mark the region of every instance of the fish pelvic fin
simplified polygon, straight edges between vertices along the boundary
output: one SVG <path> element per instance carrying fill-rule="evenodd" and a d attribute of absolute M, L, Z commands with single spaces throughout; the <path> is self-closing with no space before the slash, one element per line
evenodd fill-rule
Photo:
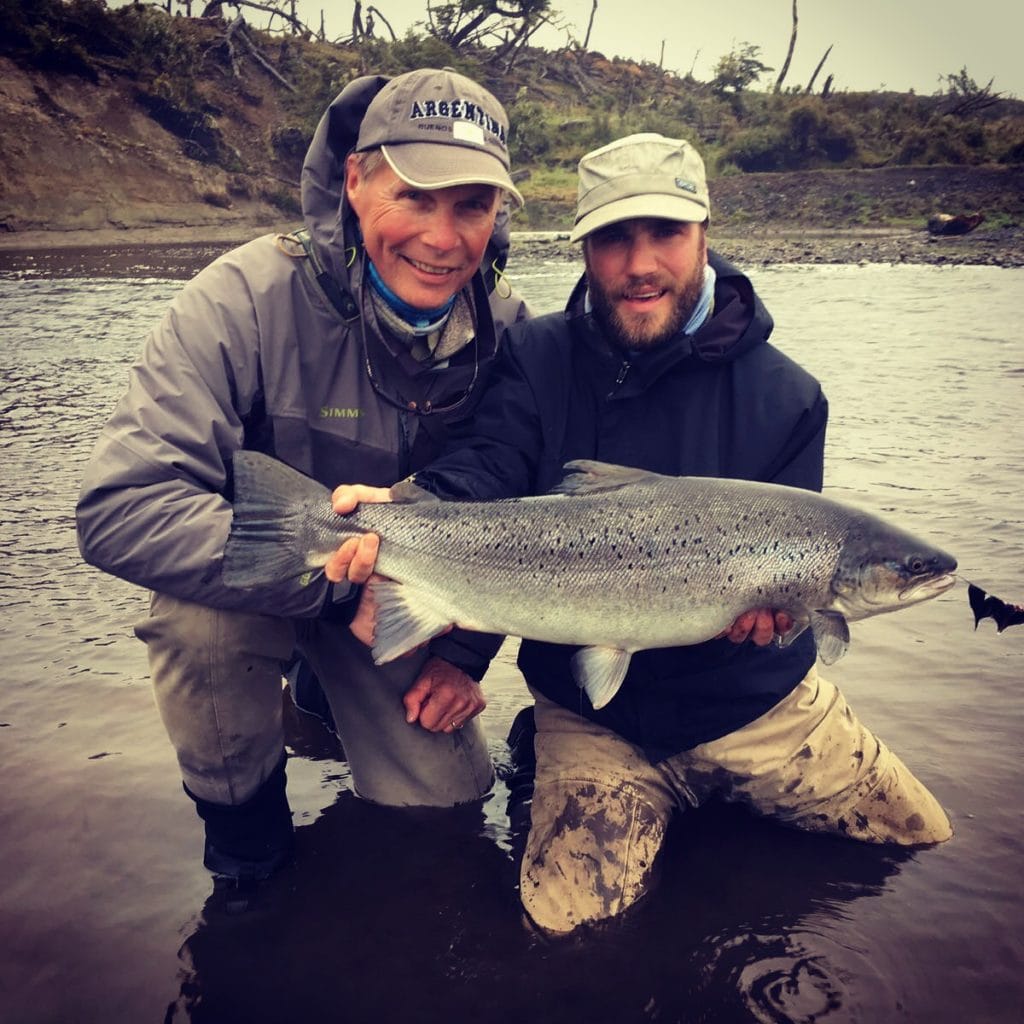
<path fill-rule="evenodd" d="M 790 630 L 781 635 L 777 634 L 774 638 L 774 642 L 777 647 L 784 649 L 792 645 L 811 625 L 810 618 L 800 620 L 796 620 Z"/>
<path fill-rule="evenodd" d="M 609 492 L 630 485 L 653 483 L 664 478 L 650 471 L 613 465 L 591 460 L 575 460 L 564 464 L 563 469 L 566 475 L 549 493 L 576 496 Z"/>
<path fill-rule="evenodd" d="M 811 613 L 810 623 L 820 660 L 826 665 L 830 665 L 839 660 L 846 652 L 849 646 L 850 636 L 848 624 L 844 616 L 836 612 L 816 611 Z"/>
<path fill-rule="evenodd" d="M 304 575 L 312 568 L 298 543 L 296 515 L 304 503 L 330 503 L 330 492 L 322 485 L 278 460 L 257 452 L 237 451 L 232 460 L 234 483 L 233 518 L 223 557 L 222 578 L 226 586 L 244 588 L 265 585 Z"/>
<path fill-rule="evenodd" d="M 377 578 L 368 583 L 376 608 L 376 626 L 372 651 L 374 662 L 379 665 L 394 660 L 447 629 L 453 623 L 450 615 L 436 603 L 430 594 L 396 581 Z"/>
<path fill-rule="evenodd" d="M 585 691 L 595 710 L 602 708 L 614 698 L 621 686 L 629 667 L 632 652 L 618 648 L 593 646 L 582 648 L 574 654 L 571 663 L 573 675 L 578 685 Z"/>

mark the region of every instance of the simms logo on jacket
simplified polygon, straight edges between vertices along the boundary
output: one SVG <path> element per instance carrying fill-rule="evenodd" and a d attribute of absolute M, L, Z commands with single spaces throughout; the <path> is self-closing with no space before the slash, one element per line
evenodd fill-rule
<path fill-rule="evenodd" d="M 363 409 L 356 407 L 331 407 L 325 406 L 320 408 L 319 413 L 320 418 L 327 419 L 353 419 L 360 418 L 363 414 Z"/>
<path fill-rule="evenodd" d="M 409 119 L 415 121 L 426 119 L 446 119 L 451 121 L 452 134 L 455 138 L 480 144 L 484 142 L 481 129 L 495 136 L 503 145 L 506 141 L 506 131 L 503 125 L 491 116 L 478 105 L 468 101 L 456 99 L 451 101 L 439 100 L 413 101 L 410 108 Z M 479 140 L 474 137 L 477 132 L 480 136 Z"/>

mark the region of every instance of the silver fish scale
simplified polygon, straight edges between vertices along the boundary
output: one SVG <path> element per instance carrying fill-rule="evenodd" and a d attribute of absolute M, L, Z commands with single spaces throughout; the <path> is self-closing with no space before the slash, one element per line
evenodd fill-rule
<path fill-rule="evenodd" d="M 767 605 L 801 614 L 828 603 L 832 577 L 854 512 L 807 492 L 718 480 L 708 489 L 699 478 L 664 479 L 657 482 L 591 494 L 547 496 L 486 503 L 438 502 L 366 505 L 344 520 L 346 532 L 372 530 L 382 535 L 377 571 L 431 594 L 440 607 L 450 608 L 459 625 L 559 642 L 600 643 L 630 650 L 700 641 L 716 634 L 748 608 Z M 522 596 L 539 590 L 560 598 L 531 608 Z M 336 517 L 329 527 L 335 544 L 340 524 Z"/>

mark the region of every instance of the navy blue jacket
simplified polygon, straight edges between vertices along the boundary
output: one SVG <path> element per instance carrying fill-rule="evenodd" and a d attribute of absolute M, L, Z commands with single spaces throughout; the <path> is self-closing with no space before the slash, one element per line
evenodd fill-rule
<path fill-rule="evenodd" d="M 584 311 L 585 280 L 579 281 L 564 311 L 510 327 L 486 392 L 473 418 L 455 433 L 443 458 L 416 474 L 416 483 L 445 497 L 482 499 L 544 493 L 562 477 L 562 464 L 573 459 L 593 459 L 674 475 L 742 478 L 821 490 L 827 404 L 817 380 L 767 341 L 774 323 L 745 276 L 712 252 L 708 257 L 717 273 L 713 315 L 692 338 L 682 337 L 634 357 L 609 346 L 592 316 Z M 575 685 L 569 666 L 574 647 L 523 641 L 518 663 L 528 683 L 549 698 L 608 727 L 643 749 L 653 762 L 731 732 L 767 712 L 803 678 L 816 657 L 809 630 L 788 650 L 715 640 L 700 645 L 637 652 L 617 697 L 596 712 Z M 496 646 L 458 632 L 436 643 L 436 652 L 480 676 L 472 657 L 492 654 Z"/>

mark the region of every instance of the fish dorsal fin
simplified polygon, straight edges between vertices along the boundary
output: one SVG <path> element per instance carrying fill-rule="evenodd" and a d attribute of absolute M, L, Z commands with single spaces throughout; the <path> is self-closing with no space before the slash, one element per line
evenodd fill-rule
<path fill-rule="evenodd" d="M 646 470 L 624 467 L 591 460 L 575 460 L 565 464 L 563 468 L 566 474 L 563 478 L 552 490 L 551 494 L 563 494 L 575 496 L 613 491 L 628 485 L 649 484 L 662 479 L 659 475 Z"/>
<path fill-rule="evenodd" d="M 632 656 L 631 652 L 617 648 L 593 646 L 582 648 L 574 654 L 572 660 L 572 671 L 577 684 L 585 691 L 595 710 L 603 707 L 616 695 L 625 677 Z"/>
<path fill-rule="evenodd" d="M 850 639 L 849 628 L 845 617 L 837 612 L 815 611 L 811 613 L 811 626 L 820 659 L 825 665 L 831 665 L 842 657 L 847 651 Z"/>
<path fill-rule="evenodd" d="M 397 504 L 413 504 L 423 502 L 436 502 L 441 501 L 437 496 L 415 484 L 410 478 L 394 484 L 390 489 L 391 501 Z"/>

